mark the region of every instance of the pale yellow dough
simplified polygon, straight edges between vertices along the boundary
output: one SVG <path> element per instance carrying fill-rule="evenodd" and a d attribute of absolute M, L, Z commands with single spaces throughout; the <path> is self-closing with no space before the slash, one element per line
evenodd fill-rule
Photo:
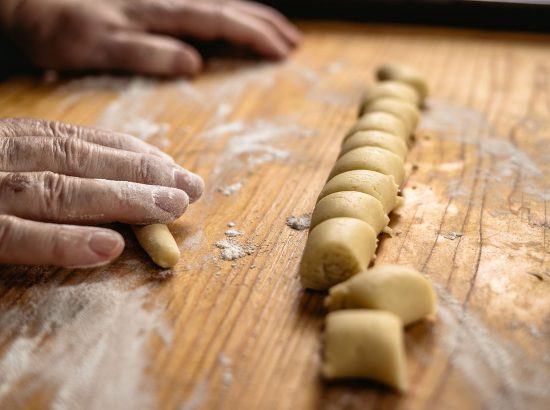
<path fill-rule="evenodd" d="M 403 82 L 397 81 L 383 81 L 369 88 L 363 96 L 361 105 L 362 107 L 367 105 L 371 102 L 376 99 L 389 97 L 396 98 L 407 101 L 417 106 L 419 105 L 420 101 L 419 95 L 415 88 Z"/>
<path fill-rule="evenodd" d="M 398 187 L 393 178 L 375 171 L 363 170 L 355 170 L 341 173 L 330 179 L 323 188 L 319 196 L 318 201 L 324 197 L 332 193 L 342 191 L 356 191 L 365 193 L 373 196 L 381 202 L 385 213 L 388 213 L 399 205 L 398 196 L 397 198 Z"/>
<path fill-rule="evenodd" d="M 156 264 L 164 268 L 170 268 L 176 265 L 181 255 L 177 243 L 166 225 L 162 224 L 152 224 L 140 226 L 134 225 L 133 230 L 139 243 L 142 247 Z"/>
<path fill-rule="evenodd" d="M 399 156 L 385 149 L 374 147 L 361 147 L 352 150 L 340 157 L 336 162 L 329 176 L 331 178 L 346 171 L 359 170 L 370 170 L 382 173 L 393 177 L 398 185 L 403 184 L 405 177 L 405 169 L 403 161 Z"/>
<path fill-rule="evenodd" d="M 316 205 L 311 218 L 311 227 L 312 229 L 320 223 L 328 219 L 339 217 L 349 217 L 359 219 L 369 224 L 378 235 L 387 225 L 389 221 L 388 217 L 384 212 L 381 202 L 373 196 L 361 192 L 351 191 L 342 191 L 328 195 L 319 201 Z"/>
<path fill-rule="evenodd" d="M 358 119 L 358 120 L 350 130 L 344 139 L 344 141 L 356 132 L 361 131 L 376 130 L 386 132 L 400 137 L 406 143 L 409 139 L 410 135 L 404 122 L 398 117 L 392 114 L 384 112 L 373 112 L 371 113 L 367 113 Z"/>
<path fill-rule="evenodd" d="M 408 385 L 402 321 L 395 315 L 389 312 L 370 310 L 343 310 L 329 313 L 326 320 L 325 331 L 323 337 L 323 355 L 322 374 L 327 379 L 350 378 L 366 378 L 378 381 L 386 384 L 401 392 L 405 392 Z"/>
<path fill-rule="evenodd" d="M 325 306 L 330 310 L 354 308 L 377 309 L 391 312 L 399 316 L 405 325 L 418 321 L 431 314 L 435 314 L 436 306 L 436 297 L 431 283 L 426 276 L 412 268 L 398 265 L 380 265 L 356 275 L 346 281 L 331 288 L 325 302 Z"/>
<path fill-rule="evenodd" d="M 352 135 L 342 143 L 340 155 L 341 156 L 353 149 L 368 146 L 376 147 L 385 149 L 399 156 L 404 161 L 406 158 L 408 151 L 407 145 L 405 143 L 400 137 L 385 132 L 372 130 L 370 131 L 360 131 Z"/>
<path fill-rule="evenodd" d="M 396 116 L 402 120 L 406 126 L 407 131 L 409 134 L 413 134 L 418 124 L 420 118 L 420 114 L 417 106 L 407 101 L 394 98 L 380 98 L 372 101 L 368 104 L 362 107 L 361 115 L 371 112 L 386 112 Z"/>
<path fill-rule="evenodd" d="M 421 101 L 424 101 L 428 94 L 428 85 L 424 76 L 414 68 L 402 64 L 392 63 L 382 65 L 378 68 L 376 74 L 378 79 L 382 81 L 397 81 L 402 82 L 411 86 L 416 90 L 419 95 Z"/>
<path fill-rule="evenodd" d="M 304 287 L 319 290 L 324 290 L 347 279 L 353 275 L 367 268 L 373 258 L 377 243 L 376 234 L 369 224 L 361 220 L 343 217 L 339 217 L 323 221 L 310 231 L 301 261 L 300 272 L 301 280 Z"/>

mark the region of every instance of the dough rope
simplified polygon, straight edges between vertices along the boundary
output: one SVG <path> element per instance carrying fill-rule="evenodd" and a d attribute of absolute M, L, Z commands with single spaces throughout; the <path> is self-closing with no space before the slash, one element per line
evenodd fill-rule
<path fill-rule="evenodd" d="M 162 224 L 141 225 L 133 225 L 132 228 L 138 241 L 142 247 L 157 265 L 164 268 L 170 268 L 176 265 L 181 255 L 180 251 L 174 238 L 166 225 Z"/>
<path fill-rule="evenodd" d="M 413 269 L 394 265 L 367 268 L 376 256 L 377 236 L 380 232 L 388 232 L 389 213 L 403 202 L 397 190 L 405 181 L 405 161 L 412 138 L 419 121 L 419 106 L 424 103 L 428 92 L 427 82 L 416 70 L 402 65 L 386 64 L 377 69 L 376 75 L 380 82 L 366 91 L 359 106 L 359 118 L 344 138 L 340 153 L 318 198 L 311 218 L 311 227 L 300 265 L 300 277 L 304 287 L 317 290 L 330 290 L 324 304 L 331 312 L 327 316 L 323 342 L 323 356 L 322 375 L 328 379 L 366 377 L 385 383 L 402 392 L 407 389 L 406 362 L 403 341 L 403 327 L 422 319 L 435 312 L 435 293 L 427 278 Z"/>

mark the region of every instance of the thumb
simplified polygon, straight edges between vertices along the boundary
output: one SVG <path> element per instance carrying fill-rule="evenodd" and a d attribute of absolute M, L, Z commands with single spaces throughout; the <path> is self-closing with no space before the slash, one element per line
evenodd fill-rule
<path fill-rule="evenodd" d="M 122 31 L 110 33 L 105 39 L 102 47 L 104 51 L 97 63 L 97 68 L 106 69 L 115 69 L 144 74 L 165 76 L 184 75 L 194 76 L 202 69 L 202 58 L 196 49 L 189 45 L 171 37 L 139 32 Z"/>

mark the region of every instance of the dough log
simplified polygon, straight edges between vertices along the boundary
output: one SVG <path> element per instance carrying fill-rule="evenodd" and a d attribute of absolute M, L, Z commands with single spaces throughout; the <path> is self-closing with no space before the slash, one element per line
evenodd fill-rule
<path fill-rule="evenodd" d="M 409 85 L 415 89 L 420 97 L 420 101 L 423 102 L 428 94 L 428 86 L 425 77 L 415 69 L 403 64 L 389 63 L 383 65 L 378 68 L 376 74 L 378 79 L 383 83 L 386 81 L 397 81 Z"/>
<path fill-rule="evenodd" d="M 356 191 L 365 193 L 373 196 L 378 199 L 381 203 L 385 213 L 388 213 L 400 204 L 398 200 L 398 187 L 393 178 L 387 175 L 375 171 L 363 170 L 355 170 L 341 173 L 335 176 L 328 181 L 322 190 L 319 196 L 318 201 L 324 197 L 332 193 L 342 191 Z"/>
<path fill-rule="evenodd" d="M 384 81 L 373 86 L 368 89 L 363 96 L 360 111 L 363 111 L 363 107 L 367 105 L 376 99 L 384 98 L 386 97 L 395 98 L 407 101 L 417 106 L 419 105 L 420 101 L 419 95 L 415 88 L 408 84 L 398 81 L 393 81 Z"/>
<path fill-rule="evenodd" d="M 361 115 L 371 112 L 385 112 L 393 115 L 402 120 L 406 127 L 408 134 L 413 134 L 419 121 L 420 115 L 418 108 L 413 104 L 405 100 L 395 98 L 391 98 L 381 98 L 373 100 L 367 105 L 363 106 Z"/>
<path fill-rule="evenodd" d="M 404 325 L 410 324 L 422 319 L 428 315 L 436 313 L 436 297 L 430 281 L 424 275 L 412 268 L 396 265 L 381 265 L 355 275 L 346 281 L 330 288 L 329 293 L 325 300 L 325 306 L 330 310 L 357 308 L 382 310 L 394 313 L 401 319 Z"/>
<path fill-rule="evenodd" d="M 310 289 L 325 290 L 338 283 L 367 268 L 373 258 L 377 243 L 376 234 L 369 224 L 361 220 L 343 217 L 329 219 L 320 223 L 310 231 L 301 261 L 300 274 L 303 286 Z"/>
<path fill-rule="evenodd" d="M 387 175 L 392 176 L 398 185 L 403 184 L 405 177 L 405 171 L 404 164 L 400 157 L 385 149 L 374 147 L 361 147 L 349 151 L 337 160 L 329 176 L 331 178 L 346 171 L 359 170 L 372 170 Z"/>
<path fill-rule="evenodd" d="M 352 135 L 343 143 L 341 148 L 340 157 L 353 149 L 368 146 L 382 148 L 387 150 L 399 156 L 404 162 L 408 152 L 407 146 L 400 137 L 381 131 L 372 130 L 370 131 L 360 131 Z"/>
<path fill-rule="evenodd" d="M 359 219 L 369 224 L 377 235 L 387 226 L 389 219 L 385 213 L 380 201 L 372 196 L 361 192 L 349 191 L 342 191 L 333 193 L 325 197 L 318 202 L 311 217 L 311 230 L 320 223 L 331 218 L 342 217 L 347 217 Z"/>
<path fill-rule="evenodd" d="M 403 327 L 400 319 L 392 313 L 383 311 L 357 310 L 344 310 L 329 313 L 327 317 L 323 343 L 323 355 L 322 374 L 327 379 L 350 378 L 366 378 L 378 381 L 386 384 L 401 392 L 406 391 L 407 385 L 406 362 L 403 337 Z"/>
<path fill-rule="evenodd" d="M 173 236 L 166 225 L 162 224 L 152 224 L 140 226 L 136 225 L 132 227 L 138 241 L 142 247 L 156 264 L 164 268 L 170 268 L 176 265 L 181 255 L 178 247 Z"/>
<path fill-rule="evenodd" d="M 398 117 L 392 114 L 384 112 L 370 112 L 362 116 L 350 130 L 344 140 L 344 141 L 356 132 L 361 131 L 376 130 L 386 132 L 400 137 L 406 143 L 409 139 L 410 135 L 403 121 Z"/>

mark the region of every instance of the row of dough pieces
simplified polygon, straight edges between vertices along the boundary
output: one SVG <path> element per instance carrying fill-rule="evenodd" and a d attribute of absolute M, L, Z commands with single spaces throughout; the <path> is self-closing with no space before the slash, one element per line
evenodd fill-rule
<path fill-rule="evenodd" d="M 412 269 L 394 265 L 380 266 L 365 271 L 375 256 L 378 234 L 388 229 L 389 213 L 402 203 L 402 198 L 398 196 L 398 190 L 405 180 L 405 159 L 420 116 L 418 106 L 422 104 L 427 95 L 426 81 L 413 69 L 399 65 L 384 65 L 378 69 L 377 76 L 380 82 L 365 93 L 361 106 L 359 119 L 344 139 L 340 154 L 319 197 L 312 216 L 310 232 L 301 263 L 300 272 L 303 286 L 318 290 L 330 289 L 324 304 L 332 311 L 327 317 L 324 339 L 323 376 L 329 379 L 363 377 L 374 379 L 390 385 L 401 391 L 407 388 L 406 365 L 403 341 L 403 327 L 435 312 L 435 295 L 431 285 L 424 275 Z"/>

